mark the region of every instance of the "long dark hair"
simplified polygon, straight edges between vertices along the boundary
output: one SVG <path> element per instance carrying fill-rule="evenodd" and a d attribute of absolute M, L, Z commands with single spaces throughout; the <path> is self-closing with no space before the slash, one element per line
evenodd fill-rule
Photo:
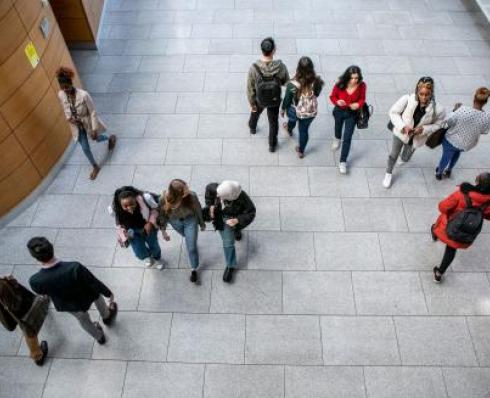
<path fill-rule="evenodd" d="M 339 89 L 344 90 L 346 89 L 350 79 L 353 74 L 357 74 L 359 77 L 358 83 L 359 85 L 363 82 L 363 78 L 361 70 L 359 66 L 355 65 L 350 65 L 339 78 L 337 83 L 336 84 Z"/>
<path fill-rule="evenodd" d="M 298 98 L 301 92 L 307 91 L 314 85 L 321 88 L 324 83 L 320 77 L 316 75 L 313 62 L 308 56 L 304 56 L 300 58 L 297 66 L 296 73 L 294 79 L 299 82 L 300 88 L 297 93 Z"/>
<path fill-rule="evenodd" d="M 477 192 L 483 194 L 490 194 L 490 173 L 486 172 L 478 175 L 478 182 L 476 185 L 470 184 L 472 183 L 465 182 L 460 185 L 460 190 L 462 193 Z"/>
<path fill-rule="evenodd" d="M 116 222 L 118 225 L 125 212 L 121 205 L 121 200 L 128 198 L 132 198 L 136 199 L 137 196 L 143 194 L 143 192 L 136 188 L 132 186 L 124 186 L 117 189 L 114 193 L 114 195 L 112 207 L 115 214 Z"/>

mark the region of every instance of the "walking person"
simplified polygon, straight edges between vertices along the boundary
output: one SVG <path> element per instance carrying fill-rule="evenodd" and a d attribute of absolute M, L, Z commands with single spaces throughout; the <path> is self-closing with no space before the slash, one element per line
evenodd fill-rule
<path fill-rule="evenodd" d="M 398 99 L 389 110 L 390 121 L 388 127 L 393 133 L 392 149 L 387 162 L 386 174 L 382 183 L 385 188 L 390 188 L 392 184 L 392 175 L 394 167 L 401 154 L 401 159 L 397 163 L 402 164 L 409 161 L 415 149 L 424 145 L 429 135 L 439 130 L 442 126 L 445 115 L 445 109 L 435 102 L 434 85 L 434 80 L 430 77 L 421 77 L 417 83 L 414 94 L 407 94 Z"/>
<path fill-rule="evenodd" d="M 281 60 L 273 60 L 276 49 L 274 40 L 270 37 L 267 37 L 261 43 L 262 58 L 251 65 L 248 75 L 247 84 L 247 95 L 251 111 L 249 122 L 250 134 L 256 134 L 257 124 L 261 113 L 266 109 L 269 123 L 269 151 L 274 152 L 276 148 L 277 144 L 279 124 L 279 109 L 281 102 L 281 86 L 285 85 L 289 80 L 288 70 Z"/>
<path fill-rule="evenodd" d="M 335 151 L 341 147 L 341 151 L 339 165 L 339 170 L 341 174 L 347 174 L 347 161 L 351 146 L 352 139 L 356 125 L 358 110 L 362 108 L 366 100 L 366 85 L 363 79 L 361 70 L 356 64 L 348 67 L 340 77 L 333 88 L 329 98 L 334 107 L 333 114 L 335 121 L 335 137 L 332 144 L 332 150 Z"/>
<path fill-rule="evenodd" d="M 255 206 L 249 196 L 241 188 L 238 182 L 232 181 L 224 181 L 220 184 L 216 183 L 211 183 L 206 186 L 205 200 L 206 204 L 204 211 L 205 219 L 212 222 L 215 228 L 220 234 L 223 243 L 223 247 L 226 266 L 223 276 L 223 282 L 231 283 L 234 271 L 237 265 L 235 244 L 235 240 L 240 241 L 242 238 L 242 230 L 246 227 L 254 220 L 256 213 Z"/>
<path fill-rule="evenodd" d="M 55 257 L 53 246 L 45 237 L 34 237 L 28 241 L 27 247 L 32 257 L 41 263 L 41 270 L 30 277 L 29 282 L 32 290 L 38 294 L 50 296 L 57 311 L 70 313 L 77 319 L 83 329 L 88 333 L 100 344 L 104 344 L 106 339 L 102 326 L 97 322 L 93 322 L 88 311 L 94 303 L 105 325 L 111 325 L 119 311 L 111 290 L 80 263 L 73 261 L 61 261 Z M 104 297 L 109 298 L 109 306 L 105 302 Z"/>
<path fill-rule="evenodd" d="M 441 214 L 431 228 L 431 234 L 434 241 L 439 240 L 447 245 L 440 266 L 433 268 L 434 282 L 440 282 L 443 275 L 454 259 L 458 249 L 466 249 L 470 247 L 481 230 L 483 219 L 490 220 L 490 173 L 482 173 L 476 177 L 476 184 L 464 183 L 459 186 L 458 190 L 453 193 L 439 203 L 439 210 Z M 464 214 L 469 209 L 471 214 L 468 213 Z"/>
<path fill-rule="evenodd" d="M 100 167 L 97 163 L 91 150 L 88 137 L 97 142 L 108 141 L 108 149 L 112 152 L 116 143 L 116 136 L 103 134 L 107 129 L 104 123 L 99 119 L 92 99 L 89 93 L 79 88 L 74 88 L 73 83 L 74 72 L 69 68 L 65 67 L 60 67 L 56 73 L 57 79 L 61 89 L 58 93 L 58 96 L 64 111 L 65 116 L 69 123 L 74 140 L 80 144 L 83 152 L 91 164 L 93 168 L 89 179 L 94 180 L 100 171 Z"/>
<path fill-rule="evenodd" d="M 28 348 L 30 352 L 30 356 L 37 366 L 43 366 L 48 353 L 48 345 L 46 341 L 39 343 L 38 334 L 48 311 L 49 301 L 48 297 L 39 297 L 42 301 L 36 300 L 36 296 L 24 286 L 19 283 L 12 276 L 0 277 L 0 323 L 9 331 L 14 331 L 18 325 L 22 332 Z"/>
<path fill-rule="evenodd" d="M 482 87 L 477 89 L 475 93 L 472 107 L 464 106 L 460 103 L 456 104 L 454 110 L 448 117 L 446 121 L 446 127 L 448 128 L 442 141 L 442 156 L 435 173 L 436 179 L 440 180 L 444 177 L 449 178 L 452 170 L 456 164 L 460 156 L 461 152 L 467 152 L 476 146 L 479 140 L 481 134 L 488 134 L 490 131 L 490 113 L 483 111 L 483 108 L 487 103 L 490 92 L 488 88 Z"/>
<path fill-rule="evenodd" d="M 299 60 L 295 76 L 287 85 L 285 96 L 282 105 L 281 115 L 283 118 L 287 111 L 288 121 L 283 126 L 291 137 L 294 128 L 298 122 L 299 138 L 299 145 L 295 148 L 299 158 L 303 158 L 304 154 L 309 138 L 309 127 L 316 116 L 318 111 L 318 104 L 317 97 L 320 95 L 324 82 L 315 72 L 313 61 L 308 57 L 303 57 Z"/>
<path fill-rule="evenodd" d="M 158 203 L 158 197 L 152 194 L 142 191 L 131 186 L 123 186 L 115 191 L 112 205 L 110 209 L 115 217 L 117 235 L 119 244 L 123 247 L 131 246 L 134 253 L 137 258 L 142 261 L 144 266 L 149 268 L 156 264 L 159 270 L 163 269 L 163 265 L 157 231 Z"/>
<path fill-rule="evenodd" d="M 167 224 L 169 223 L 175 231 L 184 237 L 190 264 L 192 269 L 190 277 L 190 281 L 194 283 L 198 282 L 197 268 L 199 267 L 199 254 L 197 245 L 198 233 L 198 224 L 202 232 L 205 228 L 201 205 L 195 192 L 191 191 L 186 183 L 180 179 L 175 179 L 170 182 L 167 190 L 162 193 L 160 201 L 160 213 L 157 221 L 162 233 L 164 240 L 169 241 L 170 237 L 166 231 Z"/>

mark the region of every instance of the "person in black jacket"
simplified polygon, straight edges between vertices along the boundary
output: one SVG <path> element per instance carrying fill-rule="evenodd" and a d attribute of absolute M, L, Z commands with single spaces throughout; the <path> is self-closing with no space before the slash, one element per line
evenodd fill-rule
<path fill-rule="evenodd" d="M 99 344 L 104 344 L 106 340 L 104 332 L 100 324 L 92 321 L 88 311 L 93 302 L 102 317 L 103 323 L 110 326 L 117 314 L 117 306 L 113 294 L 109 288 L 95 277 L 88 269 L 78 262 L 69 262 L 59 261 L 54 255 L 53 245 L 44 237 L 33 237 L 27 244 L 30 254 L 41 263 L 42 270 L 31 276 L 29 282 L 32 289 L 36 293 L 50 296 L 57 311 L 71 313 L 79 322 L 83 329 L 96 339 Z M 108 307 L 102 295 L 110 299 Z"/>
<path fill-rule="evenodd" d="M 31 308 L 34 302 L 35 295 L 30 291 L 18 282 L 12 276 L 0 277 L 0 321 L 7 330 L 14 331 L 18 324 L 21 329 L 30 352 L 30 356 L 39 367 L 43 365 L 48 352 L 48 345 L 46 341 L 43 341 L 39 344 L 37 332 L 28 327 L 20 321 L 24 318 Z"/>
<path fill-rule="evenodd" d="M 206 207 L 203 211 L 205 219 L 212 222 L 216 230 L 220 233 L 223 243 L 223 247 L 226 264 L 223 280 L 228 283 L 232 281 L 232 276 L 237 264 L 236 257 L 235 240 L 241 240 L 242 236 L 241 230 L 248 226 L 255 219 L 256 210 L 254 204 L 245 191 L 242 190 L 238 182 L 232 181 L 223 181 L 221 184 L 211 183 L 206 186 L 205 201 Z"/>

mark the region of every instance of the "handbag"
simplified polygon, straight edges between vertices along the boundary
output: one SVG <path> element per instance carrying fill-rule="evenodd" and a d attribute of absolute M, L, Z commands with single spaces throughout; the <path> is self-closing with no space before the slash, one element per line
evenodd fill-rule
<path fill-rule="evenodd" d="M 367 103 L 364 103 L 362 107 L 357 111 L 357 118 L 356 122 L 358 130 L 359 129 L 364 129 L 368 128 L 368 122 L 370 117 L 373 112 L 373 108 L 372 105 L 368 105 Z"/>
<path fill-rule="evenodd" d="M 447 131 L 447 129 L 443 128 L 441 128 L 429 136 L 425 143 L 429 148 L 433 149 L 441 145 L 443 139 Z"/>
<path fill-rule="evenodd" d="M 25 315 L 20 319 L 19 318 L 19 323 L 24 329 L 30 333 L 37 335 L 41 328 L 48 313 L 49 306 L 50 300 L 48 296 L 40 295 L 36 295 L 34 299 L 33 303 L 31 307 Z"/>

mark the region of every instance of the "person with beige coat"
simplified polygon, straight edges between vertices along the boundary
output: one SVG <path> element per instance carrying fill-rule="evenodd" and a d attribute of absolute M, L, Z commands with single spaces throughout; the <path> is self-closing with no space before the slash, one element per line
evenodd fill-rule
<path fill-rule="evenodd" d="M 88 136 L 97 142 L 108 141 L 108 147 L 111 152 L 116 145 L 116 136 L 103 134 L 107 128 L 103 122 L 99 119 L 92 99 L 87 91 L 74 87 L 72 81 L 74 73 L 70 68 L 64 67 L 60 67 L 57 72 L 57 78 L 61 89 L 58 93 L 58 96 L 71 129 L 74 140 L 79 142 L 85 155 L 91 164 L 93 169 L 90 175 L 90 179 L 94 180 L 98 175 L 100 168 L 93 156 L 89 143 Z"/>

